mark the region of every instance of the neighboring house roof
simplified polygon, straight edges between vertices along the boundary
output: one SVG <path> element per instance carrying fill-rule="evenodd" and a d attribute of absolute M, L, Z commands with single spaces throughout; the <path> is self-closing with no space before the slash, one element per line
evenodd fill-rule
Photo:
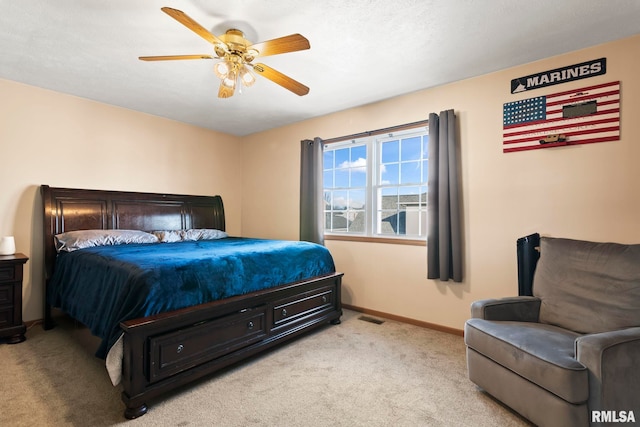
<path fill-rule="evenodd" d="M 416 195 L 382 196 L 381 207 L 383 211 L 383 216 L 381 219 L 382 234 L 405 234 L 406 214 L 404 208 L 411 206 L 415 206 L 426 207 L 427 193 Z M 330 228 L 334 231 L 365 231 L 365 211 L 344 210 L 342 211 L 332 211 L 330 224 L 328 218 L 325 227 Z M 325 208 L 329 210 L 329 205 L 325 201 Z M 389 211 L 385 215 L 384 211 Z"/>

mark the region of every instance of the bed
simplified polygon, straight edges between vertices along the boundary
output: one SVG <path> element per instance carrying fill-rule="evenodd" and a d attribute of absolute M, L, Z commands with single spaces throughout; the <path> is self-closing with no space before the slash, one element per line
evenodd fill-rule
<path fill-rule="evenodd" d="M 224 208 L 221 196 L 202 196 L 58 188 L 42 185 L 41 192 L 43 202 L 45 279 L 44 329 L 54 328 L 52 308 L 60 309 L 75 318 L 81 317 L 91 330 L 102 339 L 99 355 L 120 361 L 122 392 L 126 418 L 133 419 L 146 414 L 148 401 L 169 391 L 260 353 L 328 323 L 339 324 L 342 313 L 340 294 L 342 273 L 336 272 L 332 260 L 321 265 L 317 260 L 325 255 L 309 252 L 286 256 L 287 262 L 306 260 L 300 267 L 278 266 L 271 251 L 289 250 L 289 244 L 300 245 L 296 250 L 317 250 L 303 245 L 323 247 L 305 242 L 274 241 L 226 236 Z M 163 278 L 165 286 L 171 286 L 173 276 L 177 282 L 185 275 L 183 265 L 169 267 L 170 262 L 180 261 L 209 265 L 210 258 L 220 258 L 231 250 L 229 246 L 243 247 L 256 244 L 241 251 L 255 254 L 253 259 L 236 263 L 226 260 L 226 271 L 218 265 L 198 272 L 198 288 L 207 287 L 197 299 L 170 296 L 165 303 L 132 301 L 128 298 L 138 298 L 142 289 L 153 288 L 145 283 L 128 289 L 125 301 L 106 293 L 105 288 L 129 285 L 132 276 Z M 114 233 L 134 231 L 185 235 L 193 231 L 213 230 L 222 234 L 219 239 L 156 243 L 142 242 L 85 249 L 69 252 L 60 251 L 60 236 L 89 230 L 110 230 Z M 129 256 L 157 250 L 153 263 L 143 263 L 144 274 L 123 273 L 123 282 L 117 277 L 86 280 L 87 270 L 106 269 L 98 260 Z M 214 292 L 202 283 L 210 276 L 216 276 L 222 271 L 229 283 L 241 275 L 252 285 L 238 290 Z M 78 291 L 60 291 L 74 282 L 76 276 L 85 278 L 84 287 L 89 283 L 110 283 L 96 289 L 82 288 L 80 298 Z M 105 305 L 118 307 L 119 312 L 115 315 L 103 310 Z M 175 289 L 194 287 L 184 285 L 194 282 L 184 279 Z M 177 251 L 183 249 L 198 251 L 197 257 Z M 81 311 L 93 313 L 97 321 Z M 81 260 L 92 264 L 81 267 Z M 115 264 L 106 264 L 111 272 Z M 233 252 L 234 260 L 241 255 Z"/>

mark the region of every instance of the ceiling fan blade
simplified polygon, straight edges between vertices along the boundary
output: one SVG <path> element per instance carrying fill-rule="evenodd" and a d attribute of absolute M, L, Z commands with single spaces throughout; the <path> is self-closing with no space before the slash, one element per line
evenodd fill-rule
<path fill-rule="evenodd" d="M 153 61 L 176 60 L 183 60 L 206 59 L 213 59 L 213 56 L 209 55 L 201 54 L 203 55 L 180 55 L 158 56 L 143 56 L 139 57 L 140 60 L 147 61 Z"/>
<path fill-rule="evenodd" d="M 263 64 L 257 64 L 253 65 L 254 72 L 255 71 L 268 79 L 300 96 L 306 95 L 309 91 L 308 87 L 285 75 Z"/>
<path fill-rule="evenodd" d="M 206 40 L 215 45 L 219 44 L 226 47 L 226 44 L 221 40 L 212 34 L 198 23 L 183 12 L 179 10 L 167 7 L 162 7 L 161 10 L 188 28 Z"/>
<path fill-rule="evenodd" d="M 249 50 L 254 49 L 259 52 L 258 57 L 274 55 L 291 52 L 308 49 L 310 48 L 310 43 L 305 37 L 299 34 L 294 34 L 282 37 L 262 42 L 257 43 L 248 47 Z"/>
<path fill-rule="evenodd" d="M 218 97 L 221 98 L 228 98 L 234 95 L 234 89 L 228 87 L 221 83 L 219 88 Z"/>

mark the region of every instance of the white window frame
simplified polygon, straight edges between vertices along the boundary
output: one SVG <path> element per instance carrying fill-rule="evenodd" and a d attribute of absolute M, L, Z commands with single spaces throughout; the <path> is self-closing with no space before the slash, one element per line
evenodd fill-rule
<path fill-rule="evenodd" d="M 426 244 L 426 199 L 428 190 L 426 172 L 422 176 L 423 181 L 419 183 L 403 184 L 399 183 L 388 186 L 380 183 L 382 154 L 381 149 L 382 143 L 397 139 L 405 139 L 416 136 L 428 135 L 428 126 L 424 125 L 418 127 L 405 129 L 384 133 L 380 132 L 362 137 L 340 140 L 334 140 L 329 144 L 325 144 L 325 151 L 365 145 L 367 152 L 367 159 L 366 163 L 367 173 L 365 204 L 365 224 L 363 232 L 339 231 L 333 231 L 325 228 L 325 238 L 339 240 L 370 240 L 377 241 L 382 240 L 400 243 L 405 242 L 420 244 Z M 382 209 L 382 199 L 378 196 L 380 188 L 400 188 L 404 186 L 412 187 L 424 186 L 426 190 L 424 194 L 419 196 L 418 213 L 420 219 L 417 225 L 420 234 L 406 234 L 406 228 L 403 234 L 393 234 L 381 232 L 378 228 L 378 216 Z M 327 213 L 332 211 L 325 210 L 323 218 L 325 225 L 327 220 Z M 404 211 L 408 213 L 416 210 L 411 208 Z M 428 160 L 425 152 L 421 160 Z M 399 164 L 403 163 L 402 159 L 399 159 Z"/>

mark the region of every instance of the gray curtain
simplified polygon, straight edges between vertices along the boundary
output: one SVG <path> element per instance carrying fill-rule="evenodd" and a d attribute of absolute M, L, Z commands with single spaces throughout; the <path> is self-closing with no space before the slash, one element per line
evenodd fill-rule
<path fill-rule="evenodd" d="M 462 282 L 462 249 L 457 152 L 456 121 L 453 109 L 440 112 L 439 116 L 433 112 L 429 116 L 429 132 L 428 157 L 429 161 L 428 182 L 428 215 L 427 248 L 428 267 L 427 278 L 445 281 L 452 280 L 456 282 Z"/>
<path fill-rule="evenodd" d="M 324 244 L 324 235 L 323 178 L 323 141 L 317 137 L 312 140 L 305 140 L 301 141 L 301 168 L 300 191 L 300 240 L 308 241 L 321 244 Z"/>

